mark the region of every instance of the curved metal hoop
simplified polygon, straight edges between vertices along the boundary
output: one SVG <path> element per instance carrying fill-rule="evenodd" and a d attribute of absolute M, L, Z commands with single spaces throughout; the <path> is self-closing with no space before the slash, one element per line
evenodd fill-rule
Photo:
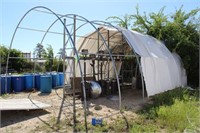
<path fill-rule="evenodd" d="M 17 32 L 17 28 L 18 30 L 19 26 L 28 13 L 29 13 L 35 9 L 39 8 L 44 9 L 50 12 L 57 17 L 58 20 L 60 21 L 68 35 L 70 35 L 70 34 L 65 24 L 64 23 L 57 14 L 48 8 L 46 7 L 41 6 L 38 6 L 34 7 L 27 11 L 21 19 L 18 24 L 17 27 L 16 27 L 12 37 L 9 49 L 7 61 L 6 66 L 6 77 L 7 75 L 8 64 L 9 60 L 10 52 L 12 46 L 13 40 L 14 42 L 15 35 Z M 71 42 L 72 42 L 75 54 L 77 56 L 78 60 L 79 67 L 80 69 L 80 73 L 82 78 L 82 82 L 83 80 L 84 82 L 83 75 L 80 62 L 78 52 L 75 47 L 74 42 L 71 36 L 69 36 Z M 84 101 L 84 107 L 85 107 L 84 109 L 85 117 L 86 115 L 87 112 L 86 111 L 87 104 L 86 99 L 85 84 L 83 81 L 83 85 Z M 87 118 L 86 116 L 85 118 L 85 123 L 86 129 L 87 131 Z"/>
<path fill-rule="evenodd" d="M 46 7 L 40 6 L 36 6 L 27 11 L 21 19 L 16 27 L 12 37 L 9 49 L 8 56 L 6 64 L 6 76 L 8 72 L 8 65 L 10 53 L 11 48 L 16 34 L 19 27 L 21 23 L 28 14 L 32 11 L 36 9 L 44 9 L 48 11 L 54 15 L 57 19 L 52 23 L 46 31 L 41 41 L 41 43 L 42 43 L 46 36 L 48 32 L 54 24 L 58 21 L 62 24 L 64 28 L 67 33 L 69 41 L 72 43 L 72 46 L 74 50 L 75 55 L 78 59 L 78 63 L 80 71 L 82 83 L 83 83 L 84 104 L 85 110 L 85 116 L 86 114 L 86 110 L 87 104 L 86 99 L 85 84 L 83 76 L 83 74 L 80 62 L 80 58 L 78 54 L 78 51 L 75 46 L 75 43 L 71 36 L 72 36 L 67 28 L 67 27 L 61 19 L 61 18 L 65 17 L 74 16 L 81 18 L 82 21 L 85 21 L 85 23 L 79 26 L 76 30 L 77 30 L 87 24 L 90 24 L 97 32 L 103 42 L 103 44 L 106 48 L 111 59 L 117 81 L 119 96 L 119 108 L 121 111 L 121 91 L 120 86 L 119 79 L 116 67 L 115 61 L 112 56 L 111 52 L 106 41 L 103 36 L 95 25 L 95 24 L 99 23 L 103 23 L 104 25 L 108 25 L 116 29 L 120 32 L 123 32 L 118 28 L 107 22 L 94 20 L 95 21 L 90 21 L 87 19 L 79 15 L 75 14 L 68 14 L 61 16 L 58 15 L 50 9 Z M 142 70 L 139 58 L 136 53 L 132 46 L 130 45 L 133 51 L 136 56 L 137 64 L 139 65 L 139 69 L 141 74 L 142 83 L 143 95 L 143 99 L 144 97 L 144 82 Z M 85 118 L 85 124 L 87 124 L 87 118 Z M 127 37 L 126 40 L 128 41 Z M 67 44 L 68 40 L 66 43 Z"/>
<path fill-rule="evenodd" d="M 93 28 L 97 31 L 101 38 L 104 43 L 103 43 L 106 47 L 110 57 L 113 64 L 115 74 L 117 81 L 119 96 L 119 108 L 121 111 L 121 91 L 120 87 L 118 74 L 117 72 L 116 65 L 111 53 L 109 47 L 108 49 L 108 45 L 101 33 L 99 32 L 94 24 L 96 22 L 102 22 L 104 21 L 90 21 L 83 17 L 76 14 L 68 14 L 61 16 L 60 19 L 63 17 L 76 16 L 77 18 L 77 16 L 83 19 L 82 20 L 82 21 L 85 20 L 85 23 L 79 26 L 76 30 L 77 30 L 83 26 L 89 23 Z M 46 31 L 46 32 L 43 37 L 41 42 L 43 42 L 44 39 L 48 32 L 51 28 L 58 20 L 58 19 L 54 21 Z M 105 22 L 103 23 L 106 23 L 115 28 L 119 31 L 120 30 L 116 27 L 110 24 L 110 23 Z M 82 81 L 84 81 L 83 79 Z"/>

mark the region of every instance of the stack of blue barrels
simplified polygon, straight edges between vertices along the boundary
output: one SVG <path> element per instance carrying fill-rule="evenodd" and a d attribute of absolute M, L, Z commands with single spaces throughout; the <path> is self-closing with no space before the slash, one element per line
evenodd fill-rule
<path fill-rule="evenodd" d="M 53 87 L 54 88 L 58 88 L 63 86 L 64 84 L 64 74 L 62 73 L 54 73 L 36 74 L 32 74 L 26 73 L 28 74 L 20 75 L 11 75 L 6 76 L 0 75 L 1 87 L 1 94 L 9 93 L 14 92 L 30 91 L 34 89 L 41 91 L 41 93 L 50 93 Z"/>

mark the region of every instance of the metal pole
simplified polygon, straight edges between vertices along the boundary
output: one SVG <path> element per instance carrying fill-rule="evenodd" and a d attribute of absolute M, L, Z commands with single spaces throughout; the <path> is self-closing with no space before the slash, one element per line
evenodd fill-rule
<path fill-rule="evenodd" d="M 139 66 L 140 70 L 140 74 L 142 79 L 141 78 L 142 82 L 142 91 L 143 103 L 144 101 L 144 97 L 145 99 L 144 93 L 145 89 L 144 88 L 144 81 L 142 69 L 141 65 Z"/>
<path fill-rule="evenodd" d="M 83 95 L 84 95 L 84 117 L 85 117 L 85 129 L 86 129 L 86 133 L 88 132 L 88 128 L 87 128 L 87 112 L 88 110 L 87 109 L 86 97 L 88 96 L 86 94 L 87 92 L 86 92 L 86 86 L 85 85 L 86 84 L 86 60 L 84 59 L 84 74 L 83 75 L 84 75 L 84 78 L 83 77 L 84 81 L 82 85 L 84 86 L 82 88 L 83 89 Z M 86 57 L 83 57 L 86 58 Z M 85 55 L 84 55 L 85 56 Z"/>
<path fill-rule="evenodd" d="M 65 69 L 65 57 L 66 59 L 65 54 L 65 49 L 66 45 L 65 47 L 66 35 L 66 31 L 64 26 L 63 37 L 63 53 L 62 51 L 63 57 L 63 71 L 64 77 L 63 81 L 64 79 L 63 84 L 63 98 L 65 98 L 65 76 L 66 78 Z M 64 25 L 66 25 L 66 20 L 64 17 Z"/>
<path fill-rule="evenodd" d="M 73 64 L 73 124 L 74 122 L 73 127 L 73 131 L 76 132 L 76 107 L 75 103 L 76 105 L 75 100 L 75 59 L 74 57 Z M 74 48 L 76 44 L 75 45 L 76 41 L 76 17 L 74 14 Z M 75 50 L 73 53 L 75 57 Z"/>
<path fill-rule="evenodd" d="M 96 80 L 95 77 L 95 59 L 92 60 L 93 68 L 93 80 L 95 81 Z"/>
<path fill-rule="evenodd" d="M 122 65 L 121 63 L 122 76 L 122 84 L 124 81 L 124 72 L 123 61 L 121 59 Z M 123 34 L 122 37 L 122 44 L 123 48 L 122 49 L 122 53 L 124 53 L 124 47 L 123 38 Z M 122 59 L 124 57 L 119 58 Z"/>
<path fill-rule="evenodd" d="M 110 64 L 110 60 L 108 56 L 108 80 L 109 78 L 109 74 Z M 109 48 L 109 29 L 107 34 L 108 38 L 107 40 L 108 42 L 108 50 Z"/>
<path fill-rule="evenodd" d="M 65 52 L 65 45 L 66 35 L 66 31 L 64 30 L 66 30 L 64 26 L 63 37 L 63 49 L 62 53 L 63 57 L 63 76 L 64 74 L 63 83 L 63 96 L 60 108 L 57 120 L 57 125 L 60 121 L 60 119 L 63 106 L 65 99 L 65 76 L 66 78 L 65 69 L 65 57 L 66 59 Z M 66 25 L 66 19 L 64 19 L 64 25 Z"/>
<path fill-rule="evenodd" d="M 100 65 L 101 65 L 100 69 L 102 70 L 100 70 L 101 74 L 101 81 L 103 78 L 103 73 L 102 75 L 103 71 L 103 62 L 101 61 Z"/>
<path fill-rule="evenodd" d="M 98 40 L 97 41 L 98 45 L 97 43 L 98 47 L 97 53 L 99 53 L 99 33 L 98 34 L 97 32 L 97 36 Z M 97 64 L 98 69 L 98 73 L 97 71 L 98 75 L 98 82 L 99 80 L 99 54 L 98 56 L 98 61 L 97 59 L 98 66 Z M 99 28 L 98 27 L 98 32 L 99 32 Z M 102 76 L 102 73 L 101 74 Z M 102 81 L 102 78 L 101 79 Z"/>
<path fill-rule="evenodd" d="M 135 78 L 137 78 L 137 74 L 138 64 L 136 62 L 135 74 Z"/>

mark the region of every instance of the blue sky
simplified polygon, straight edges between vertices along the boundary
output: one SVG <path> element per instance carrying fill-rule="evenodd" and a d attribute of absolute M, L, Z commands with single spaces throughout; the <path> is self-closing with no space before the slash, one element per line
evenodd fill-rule
<path fill-rule="evenodd" d="M 101 20 L 105 21 L 106 18 L 110 16 L 117 16 L 121 17 L 126 14 L 135 14 L 136 12 L 135 8 L 138 4 L 141 13 L 146 12 L 146 13 L 153 12 L 157 12 L 164 6 L 166 6 L 165 11 L 166 14 L 170 14 L 174 13 L 176 9 L 179 9 L 183 4 L 183 9 L 187 12 L 200 6 L 200 0 L 156 0 L 152 1 L 148 0 L 91 0 L 32 0 L 17 0 L 17 2 L 14 0 L 0 0 L 0 44 L 8 46 L 10 45 L 11 39 L 14 31 L 19 21 L 24 14 L 31 8 L 37 6 L 44 6 L 49 8 L 55 12 L 61 14 L 77 14 L 85 17 L 90 20 Z M 21 30 L 19 29 L 14 39 L 12 48 L 18 49 L 24 52 L 29 52 L 33 53 L 36 44 L 40 42 L 42 37 L 44 33 L 33 32 L 25 30 Z M 20 26 L 30 28 L 34 28 L 44 30 L 46 30 L 51 23 L 54 18 L 50 17 L 51 15 L 41 13 L 37 12 L 31 12 L 24 20 Z M 62 47 L 62 35 L 48 35 L 43 44 L 46 48 L 47 44 L 51 44 L 53 47 L 55 55 L 58 51 L 58 49 Z M 60 32 L 64 31 L 60 25 L 56 25 L 52 30 Z M 90 32 L 89 28 L 88 31 L 86 29 L 85 33 Z"/>

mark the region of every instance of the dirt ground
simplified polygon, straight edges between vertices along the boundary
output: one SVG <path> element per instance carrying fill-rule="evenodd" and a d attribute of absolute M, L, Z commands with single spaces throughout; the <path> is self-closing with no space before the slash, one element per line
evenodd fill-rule
<path fill-rule="evenodd" d="M 18 133 L 27 132 L 25 133 L 42 132 L 48 132 L 45 127 L 52 128 L 55 123 L 56 123 L 59 112 L 61 105 L 63 93 L 63 89 L 62 88 L 58 89 L 53 89 L 51 93 L 47 94 L 42 94 L 39 92 L 24 92 L 15 94 L 11 94 L 1 97 L 0 98 L 7 99 L 14 99 L 29 98 L 33 100 L 39 101 L 51 105 L 51 107 L 46 109 L 40 110 L 33 110 L 5 111 L 1 111 L 1 125 L 0 132 L 3 133 L 11 132 Z M 90 99 L 88 102 L 87 100 L 88 110 L 89 113 L 87 119 L 88 124 L 91 124 L 92 118 L 101 118 L 108 123 L 116 120 L 120 116 L 119 109 L 119 102 L 116 95 L 110 99 L 110 97 L 100 97 L 96 99 Z M 134 118 L 138 116 L 134 112 L 142 107 L 143 104 L 147 102 L 147 98 L 142 99 L 142 94 L 141 90 L 133 89 L 123 89 L 122 92 L 122 108 L 127 116 Z M 71 96 L 67 95 L 65 101 L 64 101 L 60 120 L 67 120 L 73 127 L 73 101 Z M 84 115 L 83 104 L 80 99 L 76 98 L 76 115 L 77 119 L 80 123 L 84 125 Z M 98 104 L 102 108 L 99 110 L 95 109 Z M 67 131 L 72 133 L 72 127 Z"/>

